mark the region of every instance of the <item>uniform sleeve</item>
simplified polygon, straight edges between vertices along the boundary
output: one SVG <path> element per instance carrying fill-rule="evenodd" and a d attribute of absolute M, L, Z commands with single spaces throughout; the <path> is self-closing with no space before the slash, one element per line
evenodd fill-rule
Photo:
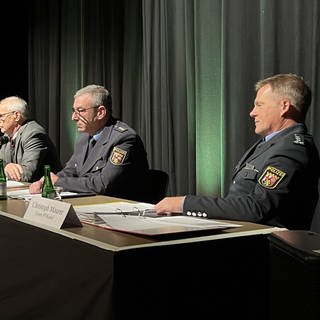
<path fill-rule="evenodd" d="M 298 194 L 302 195 L 308 187 L 309 159 L 308 151 L 305 146 L 292 147 L 292 146 L 281 145 L 273 155 L 265 159 L 264 163 L 259 172 L 249 171 L 244 168 L 235 178 L 230 187 L 227 197 L 191 196 L 187 196 L 184 203 L 184 213 L 212 218 L 249 221 L 258 223 L 262 223 L 276 217 L 278 208 L 289 210 L 297 200 L 295 198 Z"/>
<path fill-rule="evenodd" d="M 57 173 L 57 175 L 59 178 L 66 177 L 75 177 L 77 176 L 76 165 L 77 161 L 75 155 L 72 155 L 71 157 L 66 164 L 64 168 Z M 59 185 L 58 183 L 57 185 Z"/>
<path fill-rule="evenodd" d="M 62 186 L 66 190 L 76 192 L 92 192 L 98 194 L 112 194 L 114 190 L 118 189 L 121 184 L 124 183 L 131 172 L 138 168 L 138 163 L 144 156 L 144 149 L 140 146 L 140 141 L 135 134 L 127 132 L 120 135 L 121 137 L 118 141 L 111 146 L 106 154 L 99 157 L 95 163 L 91 171 L 83 175 L 77 175 L 73 169 L 78 160 L 73 156 L 68 163 L 67 167 L 58 174 L 59 178 L 55 185 Z"/>

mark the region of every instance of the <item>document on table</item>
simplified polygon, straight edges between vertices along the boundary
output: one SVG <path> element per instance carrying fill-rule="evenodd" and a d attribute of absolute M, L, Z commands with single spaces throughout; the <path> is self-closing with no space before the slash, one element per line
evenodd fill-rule
<path fill-rule="evenodd" d="M 140 202 L 138 203 L 133 203 L 122 201 L 116 201 L 116 202 L 97 204 L 87 205 L 75 206 L 77 212 L 82 213 L 109 213 L 133 215 L 144 215 L 149 212 L 154 212 L 154 205 L 152 204 Z"/>
<path fill-rule="evenodd" d="M 29 201 L 34 197 L 41 197 L 41 194 L 31 194 L 29 191 L 29 189 L 23 189 L 21 190 L 8 190 L 7 193 L 8 197 L 15 199 L 20 199 Z M 67 197 L 77 196 L 79 194 L 72 192 L 68 192 L 64 191 L 60 193 L 62 198 Z"/>
<path fill-rule="evenodd" d="M 195 231 L 212 230 L 216 230 L 236 227 L 240 227 L 241 225 L 219 221 L 211 219 L 192 217 L 179 215 L 167 216 L 156 216 L 154 209 L 154 205 L 145 203 L 137 203 L 113 202 L 113 203 L 85 206 L 75 206 L 74 208 L 81 222 L 113 230 L 151 236 Z"/>
<path fill-rule="evenodd" d="M 17 181 L 11 180 L 7 180 L 7 188 L 21 187 L 26 186 L 25 183 L 24 183 Z"/>

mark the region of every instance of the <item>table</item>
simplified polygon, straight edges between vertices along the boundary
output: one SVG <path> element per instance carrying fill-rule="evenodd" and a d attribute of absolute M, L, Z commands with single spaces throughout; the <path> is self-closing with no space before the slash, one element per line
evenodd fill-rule
<path fill-rule="evenodd" d="M 267 319 L 268 295 L 268 244 L 267 235 L 279 229 L 247 222 L 240 222 L 241 227 L 204 235 L 200 234 L 154 238 L 137 236 L 86 225 L 81 228 L 55 230 L 22 220 L 28 204 L 21 200 L 8 199 L 0 202 L 0 254 L 1 275 L 0 284 L 0 319 L 106 319 L 110 320 L 134 318 L 145 319 L 182 319 L 183 317 L 199 319 L 220 319 L 224 313 L 224 319 L 242 316 L 247 319 Z M 119 200 L 115 198 L 96 196 L 64 200 L 74 205 L 100 203 Z"/>

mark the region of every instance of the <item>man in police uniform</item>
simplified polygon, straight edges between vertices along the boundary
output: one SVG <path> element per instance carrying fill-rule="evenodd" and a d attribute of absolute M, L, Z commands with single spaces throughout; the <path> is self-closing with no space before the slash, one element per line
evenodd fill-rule
<path fill-rule="evenodd" d="M 146 174 L 148 167 L 147 155 L 142 141 L 135 131 L 125 123 L 119 121 L 112 117 L 111 97 L 108 91 L 104 87 L 96 85 L 89 85 L 76 92 L 74 99 L 72 119 L 76 124 L 80 134 L 75 144 L 74 152 L 64 168 L 55 175 L 52 175 L 52 180 L 55 186 L 61 186 L 64 191 L 83 193 L 91 192 L 95 194 L 102 194 L 129 199 L 139 199 L 139 193 L 141 189 L 137 187 L 137 181 L 141 181 Z M 40 192 L 43 179 L 40 180 L 30 185 L 30 193 L 36 193 Z"/>
<path fill-rule="evenodd" d="M 255 120 L 255 133 L 263 138 L 250 148 L 243 156 L 236 167 L 227 197 L 194 196 L 190 195 L 183 197 L 167 197 L 160 201 L 156 206 L 157 213 L 170 212 L 181 212 L 187 215 L 220 219 L 226 219 L 248 221 L 293 229 L 309 229 L 318 197 L 318 184 L 320 165 L 318 151 L 311 136 L 308 132 L 304 122 L 311 100 L 311 90 L 301 77 L 293 74 L 281 74 L 259 81 L 256 85 L 256 96 L 253 109 L 249 116 Z"/>

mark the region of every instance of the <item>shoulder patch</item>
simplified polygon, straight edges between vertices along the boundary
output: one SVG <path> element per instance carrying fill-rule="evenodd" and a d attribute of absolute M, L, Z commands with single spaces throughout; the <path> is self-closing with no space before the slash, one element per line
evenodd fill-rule
<path fill-rule="evenodd" d="M 298 134 L 294 134 L 295 141 L 294 139 L 293 143 L 296 144 L 304 145 L 304 137 Z"/>
<path fill-rule="evenodd" d="M 285 177 L 286 173 L 274 167 L 270 166 L 268 166 L 258 180 L 259 184 L 268 189 L 273 189 L 279 184 L 281 180 Z"/>
<path fill-rule="evenodd" d="M 128 152 L 117 147 L 114 147 L 110 158 L 111 163 L 113 163 L 115 165 L 119 165 L 123 163 L 126 155 L 127 153 Z"/>
<path fill-rule="evenodd" d="M 122 127 L 118 125 L 115 125 L 114 128 L 115 130 L 122 133 L 128 130 L 127 128 Z"/>

